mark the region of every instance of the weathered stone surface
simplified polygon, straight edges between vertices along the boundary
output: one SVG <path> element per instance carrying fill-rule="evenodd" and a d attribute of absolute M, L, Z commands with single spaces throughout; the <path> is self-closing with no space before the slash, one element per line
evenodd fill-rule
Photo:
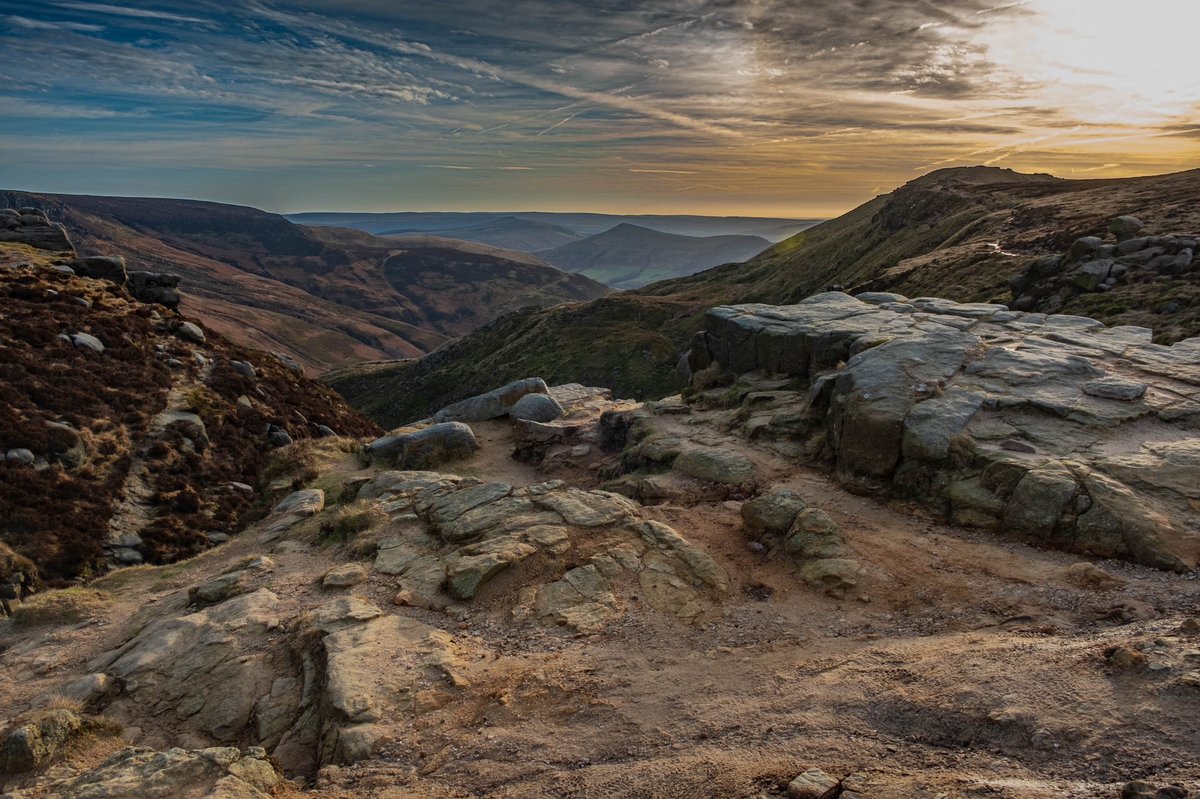
<path fill-rule="evenodd" d="M 366 582 L 368 578 L 367 570 L 360 564 L 350 563 L 331 568 L 324 576 L 322 580 L 322 588 L 329 590 L 348 588 Z"/>
<path fill-rule="evenodd" d="M 1126 401 L 1133 401 L 1144 395 L 1147 387 L 1144 383 L 1124 379 L 1117 377 L 1105 377 L 1089 381 L 1083 385 L 1083 392 L 1091 396 Z"/>
<path fill-rule="evenodd" d="M 6 731 L 0 744 L 0 773 L 28 771 L 42 766 L 50 762 L 71 737 L 82 727 L 83 721 L 77 713 L 66 709 L 53 709 L 36 712 L 18 721 Z"/>
<path fill-rule="evenodd" d="M 435 466 L 468 457 L 478 449 L 478 444 L 470 427 L 459 421 L 438 423 L 416 431 L 381 437 L 367 445 L 366 450 L 371 457 L 385 463 L 395 464 L 403 469 L 421 469 Z"/>
<path fill-rule="evenodd" d="M 759 439 L 796 437 L 806 457 L 834 463 L 838 479 L 855 490 L 899 492 L 919 499 L 967 524 L 1020 536 L 1050 546 L 1162 564 L 1187 563 L 1200 556 L 1200 546 L 1185 534 L 1195 490 L 1188 488 L 1191 466 L 1175 465 L 1148 449 L 1200 426 L 1200 346 L 1190 339 L 1168 347 L 1153 344 L 1151 331 L 1134 327 L 1107 327 L 1091 318 L 1014 312 L 992 304 L 961 304 L 926 296 L 902 303 L 881 296 L 875 304 L 830 291 L 786 307 L 751 305 L 715 308 L 706 317 L 705 344 L 717 364 L 751 386 L 785 374 L 809 390 L 742 393 L 743 434 Z M 1122 534 L 1102 533 L 1100 510 L 1087 517 L 1088 494 L 1078 488 L 1085 474 L 1102 472 L 1134 481 L 1135 491 L 1155 498 L 1163 524 L 1156 533 L 1145 522 L 1122 527 Z M 658 463 L 648 456 L 664 446 L 663 437 L 651 434 L 625 453 L 642 466 Z M 996 463 L 1008 477 L 995 486 L 982 477 Z M 1158 467 L 1169 477 L 1156 482 L 1151 474 Z M 676 440 L 671 456 L 690 447 Z"/>
<path fill-rule="evenodd" d="M 55 252 L 66 252 L 74 255 L 75 249 L 65 229 L 60 223 L 51 223 L 43 216 L 35 216 L 25 215 L 13 226 L 0 225 L 0 242 L 15 242 L 39 249 Z"/>
<path fill-rule="evenodd" d="M 259 536 L 260 543 L 268 543 L 277 539 L 302 520 L 321 512 L 324 508 L 324 492 L 320 489 L 303 489 L 287 496 L 276 505 L 262 525 Z"/>
<path fill-rule="evenodd" d="M 840 530 L 834 521 L 822 510 L 815 508 L 808 508 L 799 512 L 789 530 L 785 548 L 802 559 L 836 558 L 843 555 L 844 551 L 842 546 L 844 539 Z"/>
<path fill-rule="evenodd" d="M 674 459 L 673 468 L 680 473 L 708 482 L 732 485 L 742 484 L 753 478 L 753 467 L 749 460 L 739 453 L 712 447 L 695 447 L 683 451 Z"/>
<path fill-rule="evenodd" d="M 807 508 L 807 503 L 793 490 L 783 490 L 758 497 L 743 504 L 740 511 L 746 533 L 754 537 L 765 535 L 773 535 L 780 536 L 786 534 L 800 512 Z"/>
<path fill-rule="evenodd" d="M 457 421 L 461 422 L 482 421 L 501 418 L 507 415 L 516 402 L 527 394 L 536 393 L 546 394 L 548 390 L 546 383 L 540 378 L 528 378 L 515 381 L 497 389 L 453 404 L 438 411 L 432 418 L 434 422 L 446 422 Z"/>
<path fill-rule="evenodd" d="M 1006 530 L 1019 535 L 1032 536 L 1050 536 L 1055 534 L 1060 517 L 1073 500 L 1079 488 L 1077 481 L 1071 471 L 1061 463 L 1051 462 L 1027 472 L 1017 485 L 1006 507 L 1003 522 Z"/>
<path fill-rule="evenodd" d="M 535 393 L 530 393 L 523 396 L 515 402 L 509 410 L 508 415 L 514 420 L 525 420 L 543 423 L 553 421 L 564 415 L 564 408 L 552 397 L 547 394 Z"/>
<path fill-rule="evenodd" d="M 789 799 L 828 799 L 836 795 L 839 787 L 839 782 L 819 769 L 810 769 L 797 777 L 789 783 L 787 788 Z"/>
<path fill-rule="evenodd" d="M 128 747 L 114 754 L 94 769 L 83 774 L 56 790 L 56 796 L 65 799 L 186 799 L 269 799 L 282 780 L 261 748 L 251 747 L 243 751 L 233 748 L 213 748 L 190 751 L 177 748 L 161 752 L 146 748 Z"/>
<path fill-rule="evenodd" d="M 268 656 L 255 648 L 255 641 L 280 625 L 279 600 L 271 591 L 263 589 L 252 593 L 238 596 L 194 613 L 164 618 L 146 627 L 122 647 L 88 664 L 91 671 L 102 671 L 123 682 L 127 699 L 142 704 L 147 711 L 172 715 L 220 741 L 237 741 L 251 722 L 258 698 L 268 692 L 275 675 Z"/>

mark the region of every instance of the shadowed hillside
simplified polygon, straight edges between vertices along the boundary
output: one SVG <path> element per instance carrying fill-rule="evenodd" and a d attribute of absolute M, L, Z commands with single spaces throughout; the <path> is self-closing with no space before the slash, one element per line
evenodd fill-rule
<path fill-rule="evenodd" d="M 0 452 L 0 555 L 8 547 L 35 565 L 39 580 L 55 583 L 93 575 L 114 563 L 167 562 L 199 552 L 263 513 L 266 496 L 256 489 L 280 440 L 267 434 L 271 424 L 295 442 L 335 434 L 359 436 L 377 429 L 331 391 L 299 374 L 297 368 L 267 354 L 238 347 L 161 306 L 140 303 L 115 282 L 72 275 L 71 258 L 20 244 L 0 244 Z"/>
<path fill-rule="evenodd" d="M 525 306 L 549 306 L 558 302 L 601 297 L 608 289 L 583 278 L 567 276 L 532 257 L 477 245 L 459 246 L 446 241 L 425 256 L 426 270 L 459 276 L 437 281 L 437 290 L 388 278 L 386 262 L 406 251 L 402 242 L 353 231 L 299 226 L 280 216 L 249 208 L 197 201 L 32 194 L 0 191 L 0 204 L 40 207 L 65 225 L 81 252 L 123 254 L 133 268 L 180 275 L 184 281 L 184 308 L 239 343 L 288 354 L 317 371 L 362 360 L 416 357 L 500 314 Z"/>

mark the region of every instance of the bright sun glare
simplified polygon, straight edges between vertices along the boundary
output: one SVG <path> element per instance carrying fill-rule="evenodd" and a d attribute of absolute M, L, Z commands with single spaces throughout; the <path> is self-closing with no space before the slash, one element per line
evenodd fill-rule
<path fill-rule="evenodd" d="M 989 47 L 989 57 L 1014 78 L 1036 84 L 1033 96 L 1085 123 L 1103 125 L 1134 120 L 1141 125 L 1173 120 L 1200 122 L 1200 72 L 1195 59 L 1195 34 L 1200 25 L 1200 4 L 1189 0 L 1142 0 L 1133 4 L 1124 0 L 1031 0 L 1024 5 L 1034 16 L 1016 16 L 1011 23 L 991 26 L 984 37 Z"/>

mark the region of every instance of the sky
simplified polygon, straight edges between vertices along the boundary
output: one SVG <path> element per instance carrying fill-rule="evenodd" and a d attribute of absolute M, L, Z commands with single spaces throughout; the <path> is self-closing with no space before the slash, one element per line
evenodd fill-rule
<path fill-rule="evenodd" d="M 157 0 L 129 3 L 82 0 L 0 1 L 0 187 L 36 191 L 197 198 L 244 204 L 275 211 L 522 210 L 830 217 L 936 168 L 985 164 L 1083 179 L 1162 173 L 1200 166 L 1200 74 L 1194 56 L 1200 6 L 1195 0 L 725 0 L 530 0 L 431 2 L 420 0 Z"/>

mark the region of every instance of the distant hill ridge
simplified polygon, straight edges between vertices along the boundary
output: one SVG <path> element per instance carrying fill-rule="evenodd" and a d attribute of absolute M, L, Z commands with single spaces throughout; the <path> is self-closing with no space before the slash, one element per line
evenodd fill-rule
<path fill-rule="evenodd" d="M 697 237 L 666 233 L 625 222 L 594 236 L 537 253 L 546 261 L 566 271 L 578 272 L 618 289 L 631 289 L 662 280 L 689 275 L 720 264 L 744 261 L 769 247 L 770 241 L 757 236 L 727 235 Z"/>
<path fill-rule="evenodd" d="M 1047 175 L 1028 175 L 992 166 L 938 170 L 777 244 L 743 264 L 724 265 L 590 303 L 503 317 L 421 361 L 341 370 L 329 381 L 355 405 L 386 425 L 424 416 L 433 405 L 486 390 L 511 379 L 537 374 L 549 381 L 612 386 L 618 395 L 652 399 L 680 389 L 673 370 L 691 335 L 700 329 L 703 312 L 716 305 L 744 303 L 790 304 L 835 286 L 850 291 L 894 291 L 911 297 L 936 296 L 960 302 L 1013 300 L 1008 282 L 1044 256 L 1063 254 L 1080 236 L 1105 235 L 1112 218 L 1131 213 L 1147 224 L 1145 234 L 1200 232 L 1200 170 L 1157 176 L 1110 180 L 1066 180 Z M 1200 285 L 1189 271 L 1181 275 L 1147 274 L 1104 291 L 1073 295 L 1056 309 L 1062 313 L 1091 316 L 1107 323 L 1150 326 L 1163 344 L 1200 334 Z"/>
<path fill-rule="evenodd" d="M 287 218 L 298 224 L 349 227 L 377 234 L 385 234 L 392 231 L 433 232 L 457 238 L 453 231 L 478 227 L 502 219 L 515 219 L 563 228 L 583 237 L 603 232 L 621 223 L 628 223 L 666 233 L 689 236 L 736 235 L 758 235 L 777 242 L 823 220 L 819 219 L 688 215 L 620 215 L 593 213 L 514 211 L 510 212 L 381 212 L 377 213 L 323 212 L 288 214 Z"/>
<path fill-rule="evenodd" d="M 370 359 L 416 357 L 496 317 L 525 306 L 594 299 L 608 292 L 607 287 L 583 277 L 566 275 L 538 259 L 477 244 L 459 245 L 443 241 L 435 246 L 421 245 L 423 270 L 398 268 L 414 251 L 404 243 L 356 231 L 298 225 L 281 216 L 250 208 L 203 201 L 63 195 L 2 191 L 0 201 L 10 206 L 37 206 L 62 223 L 81 248 L 94 253 L 121 253 L 132 267 L 184 277 L 184 309 L 241 344 L 284 352 L 317 371 Z"/>

